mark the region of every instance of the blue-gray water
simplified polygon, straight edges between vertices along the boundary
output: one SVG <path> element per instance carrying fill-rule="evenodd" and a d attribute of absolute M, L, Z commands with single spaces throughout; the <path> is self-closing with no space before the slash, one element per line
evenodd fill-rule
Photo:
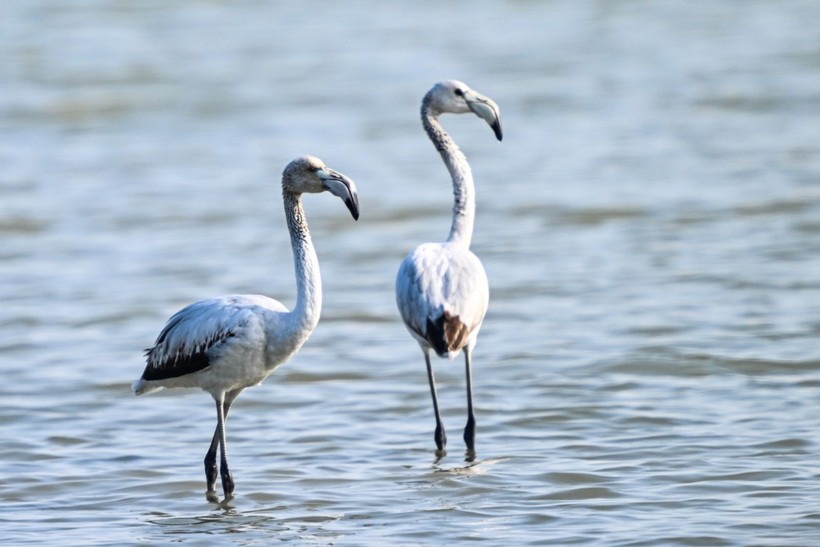
<path fill-rule="evenodd" d="M 7 0 L 0 8 L 0 421 L 0 530 L 6 544 L 172 544 L 436 545 L 482 540 L 495 545 L 810 545 L 820 537 L 820 61 L 820 4 L 812 1 L 616 2 L 605 1 L 407 2 L 113 1 Z M 321 323 L 303 350 L 261 386 L 247 390 L 232 410 L 227 433 L 238 497 L 225 507 L 207 501 L 201 463 L 215 422 L 213 404 L 204 392 L 175 390 L 135 399 L 128 388 L 143 369 L 142 353 L 174 310 L 197 299 L 233 292 L 262 292 L 292 305 L 295 287 L 278 179 L 287 160 L 312 153 L 358 182 L 362 215 L 357 224 L 331 196 L 307 196 L 305 204 L 324 275 L 325 304 Z M 506 134 L 501 144 L 474 115 L 442 119 L 472 163 L 479 195 L 474 247 L 490 277 L 491 304 L 475 356 L 478 460 L 467 466 L 458 437 L 465 420 L 462 363 L 437 361 L 440 395 L 451 444 L 448 456 L 435 461 L 432 412 L 421 353 L 398 319 L 393 298 L 393 276 L 403 255 L 418 243 L 446 237 L 451 205 L 450 180 L 418 122 L 419 100 L 435 80 L 461 79 L 500 104 Z"/>

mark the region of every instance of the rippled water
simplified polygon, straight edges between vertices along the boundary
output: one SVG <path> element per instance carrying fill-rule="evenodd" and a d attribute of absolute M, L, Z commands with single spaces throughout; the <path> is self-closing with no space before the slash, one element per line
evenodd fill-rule
<path fill-rule="evenodd" d="M 818 447 L 820 367 L 820 5 L 814 2 L 488 2 L 446 7 L 439 2 L 377 3 L 164 2 L 13 0 L 0 6 L 0 291 L 1 443 L 0 530 L 7 542 L 99 545 L 188 543 L 382 545 L 440 544 L 479 540 L 498 545 L 809 545 L 820 535 Z M 354 224 L 336 199 L 308 195 L 306 206 L 324 275 L 325 303 L 321 324 L 303 350 L 264 384 L 242 394 L 231 415 L 228 434 L 238 497 L 225 505 L 206 500 L 201 462 L 216 419 L 205 393 L 179 390 L 135 399 L 128 386 L 143 368 L 142 354 L 169 315 L 192 300 L 232 292 L 264 292 L 292 306 L 295 283 L 277 181 L 286 161 L 309 152 L 357 180 L 363 217 Z M 432 413 L 421 354 L 400 323 L 393 301 L 393 275 L 403 255 L 417 243 L 446 237 L 451 203 L 450 181 L 417 120 L 419 99 L 435 80 L 459 77 L 500 104 L 506 136 L 500 144 L 481 120 L 466 116 L 443 119 L 472 162 L 479 193 L 474 249 L 489 272 L 492 302 L 475 355 L 478 461 L 466 464 L 458 437 L 465 420 L 462 363 L 437 362 L 440 396 L 452 443 L 447 457 L 435 460 Z"/>

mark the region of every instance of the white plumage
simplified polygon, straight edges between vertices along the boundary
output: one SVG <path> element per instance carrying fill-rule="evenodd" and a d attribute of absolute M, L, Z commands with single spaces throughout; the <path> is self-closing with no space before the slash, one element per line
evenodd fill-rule
<path fill-rule="evenodd" d="M 277 301 L 262 295 L 230 295 L 199 301 L 184 308 L 171 317 L 158 336 L 154 346 L 146 351 L 147 363 L 142 376 L 132 384 L 133 391 L 139 395 L 165 388 L 182 387 L 198 387 L 211 394 L 217 406 L 217 426 L 204 462 L 208 492 L 214 492 L 217 478 L 216 451 L 221 446 L 220 474 L 225 497 L 232 496 L 235 484 L 228 468 L 224 422 L 231 405 L 243 389 L 260 383 L 299 349 L 313 331 L 319 319 L 322 297 L 320 272 L 301 202 L 301 194 L 329 191 L 343 200 L 355 219 L 359 216 L 357 191 L 353 180 L 327 167 L 318 158 L 306 156 L 292 161 L 284 170 L 282 178 L 283 201 L 293 250 L 297 283 L 297 297 L 293 312 Z"/>
<path fill-rule="evenodd" d="M 489 301 L 487 277 L 479 259 L 469 250 L 475 216 L 475 195 L 472 174 L 466 158 L 437 120 L 441 113 L 474 113 L 486 121 L 492 128 L 498 140 L 502 139 L 499 110 L 493 101 L 471 89 L 462 82 L 450 80 L 438 83 L 426 94 L 422 102 L 421 116 L 424 129 L 440 154 L 452 178 L 454 193 L 453 221 L 447 241 L 443 243 L 424 243 L 409 253 L 399 268 L 396 283 L 396 299 L 401 316 L 407 328 L 420 345 L 425 358 L 436 422 L 435 439 L 438 451 L 443 454 L 446 444 L 446 436 L 439 409 L 430 352 L 452 359 L 458 352 L 464 352 L 467 382 L 468 421 L 464 431 L 464 438 L 469 454 L 474 454 L 475 420 L 472 398 L 471 356 Z"/>
<path fill-rule="evenodd" d="M 480 326 L 487 309 L 489 298 L 489 290 L 486 275 L 479 259 L 468 249 L 452 243 L 426 243 L 417 247 L 402 263 L 397 278 L 397 299 L 402 317 L 411 333 L 420 343 L 451 359 L 467 344 L 472 348 L 475 344 Z M 456 342 L 450 346 L 441 345 L 442 351 L 437 350 L 436 343 L 446 341 L 435 338 L 428 325 L 428 320 L 435 326 L 435 320 L 445 315 L 459 318 L 466 328 L 467 338 L 462 342 Z"/>

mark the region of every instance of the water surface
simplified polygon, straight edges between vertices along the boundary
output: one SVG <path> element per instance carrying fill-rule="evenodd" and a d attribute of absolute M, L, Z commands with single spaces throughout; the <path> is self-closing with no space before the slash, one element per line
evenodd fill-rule
<path fill-rule="evenodd" d="M 268 544 L 282 540 L 307 545 L 430 545 L 478 540 L 497 545 L 808 545 L 820 532 L 818 448 L 820 368 L 820 29 L 820 7 L 812 2 L 472 2 L 467 10 L 429 2 L 393 6 L 382 3 L 146 2 L 65 2 L 12 1 L 0 8 L 0 190 L 0 366 L 3 371 L 0 528 L 13 544 Z M 322 321 L 305 348 L 265 383 L 242 394 L 227 426 L 238 497 L 225 505 L 206 500 L 201 462 L 216 419 L 205 393 L 179 390 L 135 399 L 128 388 L 143 368 L 142 356 L 171 312 L 196 299 L 233 292 L 265 293 L 292 305 L 295 287 L 277 180 L 287 160 L 312 153 L 358 182 L 362 215 L 356 224 L 336 199 L 308 195 L 305 205 L 322 267 L 325 299 Z M 471 161 L 479 193 L 474 247 L 490 277 L 491 304 L 474 358 L 479 458 L 468 464 L 458 441 L 465 420 L 462 363 L 437 362 L 440 396 L 451 447 L 440 461 L 433 455 L 433 419 L 421 353 L 398 320 L 392 282 L 400 260 L 416 244 L 446 237 L 452 196 L 445 169 L 419 127 L 418 103 L 433 81 L 459 77 L 500 104 L 506 138 L 499 144 L 484 123 L 469 115 L 442 120 Z"/>

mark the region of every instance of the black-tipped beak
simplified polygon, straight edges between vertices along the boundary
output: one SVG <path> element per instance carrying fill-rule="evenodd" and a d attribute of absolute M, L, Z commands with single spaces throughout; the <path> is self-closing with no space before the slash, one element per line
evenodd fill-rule
<path fill-rule="evenodd" d="M 500 118 L 496 118 L 495 122 L 491 124 L 491 127 L 498 141 L 502 141 L 503 137 L 503 135 L 501 125 Z"/>
<path fill-rule="evenodd" d="M 355 184 L 353 180 L 338 172 L 330 169 L 325 168 L 317 174 L 322 178 L 325 189 L 342 199 L 355 221 L 359 219 L 359 205 L 357 192 Z"/>
<path fill-rule="evenodd" d="M 492 129 L 498 141 L 502 141 L 503 135 L 500 119 L 500 114 L 498 106 L 492 100 L 476 93 L 472 97 L 466 98 L 467 105 L 474 114 L 485 120 Z"/>
<path fill-rule="evenodd" d="M 352 217 L 357 221 L 359 217 L 359 209 L 358 198 L 356 194 L 352 194 L 352 198 L 346 199 L 343 201 L 351 213 Z"/>

